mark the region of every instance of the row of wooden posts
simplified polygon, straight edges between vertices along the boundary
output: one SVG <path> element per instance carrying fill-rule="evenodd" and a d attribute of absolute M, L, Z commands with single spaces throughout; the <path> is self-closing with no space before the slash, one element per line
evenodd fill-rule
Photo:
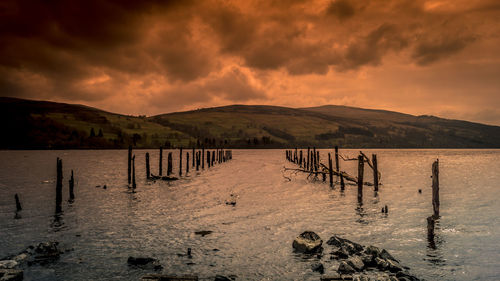
<path fill-rule="evenodd" d="M 228 161 L 232 159 L 232 150 L 218 149 L 213 150 L 203 148 L 199 149 L 192 148 L 192 153 L 185 152 L 186 158 L 186 162 L 184 171 L 184 175 L 188 174 L 192 162 L 192 169 L 198 171 L 201 169 L 205 169 L 205 161 L 208 169 L 216 164 L 220 164 Z M 152 179 L 177 180 L 178 178 L 173 176 L 173 156 L 172 152 L 169 152 L 167 158 L 167 167 L 166 176 L 163 176 L 163 148 L 159 147 L 159 156 L 158 175 L 152 175 L 150 167 L 150 157 L 149 153 L 145 153 L 146 167 L 146 177 L 148 180 Z M 135 170 L 135 155 L 133 155 L 131 146 L 128 147 L 128 183 L 132 188 L 136 189 Z M 178 171 L 179 179 L 183 175 L 183 149 L 182 146 L 179 150 L 179 167 Z M 192 161 L 190 163 L 190 154 Z"/>
<path fill-rule="evenodd" d="M 357 159 L 342 159 L 346 161 L 357 160 L 358 162 L 358 177 L 354 178 L 345 172 L 340 170 L 339 159 L 339 150 L 338 146 L 335 146 L 335 169 L 333 169 L 331 153 L 328 153 L 328 167 L 320 162 L 320 151 L 317 151 L 315 147 L 311 148 L 307 147 L 307 156 L 303 151 L 296 148 L 293 150 L 286 150 L 285 155 L 287 160 L 298 165 L 304 170 L 301 171 L 317 175 L 322 173 L 323 181 L 326 181 L 326 175 L 329 175 L 330 186 L 333 187 L 334 183 L 333 178 L 334 174 L 340 181 L 341 190 L 345 189 L 344 177 L 349 181 L 356 183 L 358 187 L 358 199 L 361 200 L 363 195 L 363 185 L 372 183 L 364 183 L 364 163 L 366 162 L 372 168 L 374 180 L 373 184 L 374 188 L 374 191 L 378 191 L 379 187 L 380 174 L 378 170 L 377 158 L 377 154 L 372 154 L 372 159 L 370 160 L 364 153 L 360 151 L 360 154 Z"/>

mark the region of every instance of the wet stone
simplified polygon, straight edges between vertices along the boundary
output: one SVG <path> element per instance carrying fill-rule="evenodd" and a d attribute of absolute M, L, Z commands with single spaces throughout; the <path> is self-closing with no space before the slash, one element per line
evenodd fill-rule
<path fill-rule="evenodd" d="M 22 270 L 14 269 L 0 269 L 0 281 L 22 281 L 23 279 L 23 272 Z"/>
<path fill-rule="evenodd" d="M 338 272 L 342 274 L 346 274 L 353 273 L 355 272 L 354 268 L 346 262 L 345 261 L 341 261 L 339 265 Z"/>
<path fill-rule="evenodd" d="M 311 265 L 313 271 L 318 272 L 322 274 L 324 274 L 325 269 L 324 268 L 323 264 L 321 263 L 315 263 Z"/>
<path fill-rule="evenodd" d="M 319 236 L 315 233 L 311 231 L 306 231 L 301 234 L 294 240 L 292 245 L 295 250 L 299 252 L 306 253 L 314 253 L 321 252 L 322 250 L 322 242 L 323 242 Z"/>

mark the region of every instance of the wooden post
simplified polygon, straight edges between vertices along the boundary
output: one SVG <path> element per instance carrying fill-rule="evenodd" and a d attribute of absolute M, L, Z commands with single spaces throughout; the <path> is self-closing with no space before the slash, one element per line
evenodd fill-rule
<path fill-rule="evenodd" d="M 211 166 L 210 156 L 211 154 L 209 150 L 207 150 L 207 152 L 206 159 L 208 168 L 212 167 Z"/>
<path fill-rule="evenodd" d="M 167 172 L 167 176 L 170 176 L 171 175 L 173 170 L 172 163 L 172 152 L 169 152 L 168 155 L 168 161 Z"/>
<path fill-rule="evenodd" d="M 16 209 L 17 211 L 21 211 L 22 209 L 20 201 L 17 192 L 15 195 Z"/>
<path fill-rule="evenodd" d="M 60 213 L 62 210 L 61 204 L 62 202 L 62 182 L 63 178 L 62 165 L 62 159 L 58 158 L 57 159 L 57 168 L 56 187 L 56 213 Z"/>
<path fill-rule="evenodd" d="M 71 170 L 71 176 L 69 182 L 69 189 L 70 201 L 74 200 L 75 199 L 74 192 L 74 177 L 73 170 Z"/>
<path fill-rule="evenodd" d="M 205 152 L 204 146 L 203 148 L 202 146 L 202 150 L 201 157 L 202 157 L 201 161 L 202 169 L 204 169 Z"/>
<path fill-rule="evenodd" d="M 361 155 L 359 155 L 358 158 L 358 201 L 361 201 L 363 196 L 363 185 L 364 167 L 364 157 Z"/>
<path fill-rule="evenodd" d="M 298 152 L 297 148 L 295 148 L 294 155 L 294 163 L 297 164 L 298 162 Z"/>
<path fill-rule="evenodd" d="M 344 191 L 345 187 L 344 179 L 343 174 L 340 174 L 340 181 L 341 187 L 341 191 Z"/>
<path fill-rule="evenodd" d="M 180 147 L 179 156 L 179 175 L 181 178 L 182 174 L 182 147 Z"/>
<path fill-rule="evenodd" d="M 376 154 L 372 154 L 372 163 L 373 167 L 374 185 L 374 191 L 378 191 L 379 187 L 379 180 L 378 171 L 377 156 Z"/>
<path fill-rule="evenodd" d="M 300 150 L 299 162 L 299 166 L 302 167 L 303 153 L 303 152 L 304 151 Z"/>
<path fill-rule="evenodd" d="M 197 151 L 196 154 L 196 171 L 199 171 L 199 167 L 200 161 L 199 162 L 200 156 L 200 151 Z"/>
<path fill-rule="evenodd" d="M 433 163 L 432 168 L 432 177 L 433 181 L 432 182 L 432 201 L 434 214 L 432 215 L 436 218 L 440 217 L 439 216 L 439 208 L 440 204 L 439 197 L 439 161 L 438 159 Z"/>
<path fill-rule="evenodd" d="M 215 150 L 213 150 L 212 153 L 211 166 L 214 166 L 215 162 Z"/>
<path fill-rule="evenodd" d="M 335 157 L 336 169 L 337 175 L 340 173 L 339 160 L 338 146 L 335 146 Z"/>
<path fill-rule="evenodd" d="M 195 165 L 195 157 L 196 159 L 195 154 L 195 149 L 193 146 L 192 151 L 192 166 L 194 169 Z"/>
<path fill-rule="evenodd" d="M 150 162 L 149 153 L 146 153 L 146 157 L 145 155 L 146 161 L 146 174 L 148 181 L 150 178 Z"/>
<path fill-rule="evenodd" d="M 433 241 L 434 243 L 434 236 L 435 222 L 435 218 L 433 216 L 429 216 L 428 218 L 427 216 L 427 223 L 428 237 L 428 241 L 432 243 Z"/>
<path fill-rule="evenodd" d="M 131 182 L 131 164 L 132 150 L 132 146 L 129 145 L 128 150 L 128 182 L 129 186 Z"/>
<path fill-rule="evenodd" d="M 307 157 L 306 170 L 309 170 L 310 162 L 310 147 L 308 147 L 307 152 Z"/>
<path fill-rule="evenodd" d="M 320 153 L 319 151 L 315 152 L 317 153 L 316 158 L 316 166 L 315 170 L 317 171 L 319 169 L 320 163 Z"/>
<path fill-rule="evenodd" d="M 190 165 L 189 158 L 189 152 L 186 152 L 186 176 L 189 172 L 189 163 Z"/>
<path fill-rule="evenodd" d="M 313 166 L 311 170 L 312 171 L 317 171 L 317 164 L 316 153 L 316 149 L 317 148 L 313 147 L 313 158 L 312 160 Z"/>
<path fill-rule="evenodd" d="M 132 188 L 134 189 L 136 188 L 136 184 L 135 169 L 135 155 L 133 155 L 132 160 Z"/>
<path fill-rule="evenodd" d="M 332 164 L 331 153 L 328 153 L 329 167 L 329 173 L 330 187 L 333 187 L 333 177 Z"/>
<path fill-rule="evenodd" d="M 159 176 L 162 176 L 162 163 L 163 153 L 163 149 L 160 145 L 159 163 Z"/>

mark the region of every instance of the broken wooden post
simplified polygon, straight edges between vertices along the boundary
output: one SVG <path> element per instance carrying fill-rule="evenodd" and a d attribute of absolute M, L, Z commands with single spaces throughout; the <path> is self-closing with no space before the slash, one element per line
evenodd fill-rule
<path fill-rule="evenodd" d="M 336 169 L 337 175 L 338 175 L 340 171 L 339 168 L 340 170 L 339 165 L 339 159 L 338 146 L 335 146 L 335 159 Z"/>
<path fill-rule="evenodd" d="M 342 173 L 340 173 L 340 177 L 341 191 L 344 191 L 345 187 L 344 178 Z"/>
<path fill-rule="evenodd" d="M 190 165 L 189 158 L 189 152 L 186 152 L 186 176 L 189 172 L 189 163 Z"/>
<path fill-rule="evenodd" d="M 58 158 L 57 159 L 57 168 L 56 187 L 56 213 L 60 213 L 62 210 L 61 204 L 62 202 L 62 182 L 63 178 L 62 169 L 62 159 Z"/>
<path fill-rule="evenodd" d="M 172 152 L 169 152 L 168 155 L 168 161 L 167 172 L 167 176 L 170 176 L 171 175 L 173 170 L 172 163 Z"/>
<path fill-rule="evenodd" d="M 73 170 L 71 170 L 71 176 L 69 182 L 69 189 L 70 201 L 73 201 L 75 199 L 74 192 L 74 177 Z"/>
<path fill-rule="evenodd" d="M 201 160 L 201 164 L 203 170 L 204 168 L 205 152 L 205 151 L 204 147 L 202 147 L 201 158 L 202 156 Z"/>
<path fill-rule="evenodd" d="M 20 201 L 17 192 L 15 195 L 16 209 L 17 211 L 21 211 L 22 209 Z"/>
<path fill-rule="evenodd" d="M 136 184 L 135 169 L 135 155 L 133 155 L 132 160 L 132 188 L 134 189 L 136 188 Z"/>
<path fill-rule="evenodd" d="M 432 215 L 436 218 L 440 217 L 439 216 L 439 208 L 440 204 L 439 197 L 439 160 L 437 159 L 432 165 L 432 201 L 434 214 Z"/>
<path fill-rule="evenodd" d="M 146 173 L 147 179 L 150 179 L 151 175 L 150 177 L 150 170 L 149 153 L 146 153 L 146 157 L 145 155 L 146 161 Z"/>
<path fill-rule="evenodd" d="M 179 158 L 179 177 L 183 176 L 182 175 L 182 147 L 180 147 Z"/>
<path fill-rule="evenodd" d="M 162 163 L 163 153 L 163 149 L 160 145 L 159 163 L 159 176 L 162 176 Z"/>
<path fill-rule="evenodd" d="M 329 167 L 329 173 L 330 187 L 333 187 L 333 177 L 332 164 L 331 153 L 328 153 Z"/>
<path fill-rule="evenodd" d="M 435 223 L 435 219 L 433 216 L 429 216 L 428 218 L 427 216 L 427 225 L 428 241 L 432 243 L 434 242 L 434 235 Z"/>
<path fill-rule="evenodd" d="M 131 164 L 132 150 L 132 146 L 129 145 L 128 150 L 128 184 L 132 183 L 131 182 Z"/>
<path fill-rule="evenodd" d="M 374 191 L 378 191 L 379 183 L 378 165 L 377 162 L 377 156 L 376 154 L 372 154 L 372 163 L 373 167 L 374 185 Z"/>
<path fill-rule="evenodd" d="M 361 201 L 363 196 L 363 185 L 364 167 L 364 157 L 361 155 L 359 155 L 358 158 L 358 181 L 358 201 Z"/>

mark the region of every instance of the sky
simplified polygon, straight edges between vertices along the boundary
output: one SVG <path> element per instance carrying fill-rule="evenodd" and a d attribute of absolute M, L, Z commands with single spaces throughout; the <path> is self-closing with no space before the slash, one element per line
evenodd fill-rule
<path fill-rule="evenodd" d="M 5 96 L 83 104 L 122 114 L 149 115 L 233 104 L 261 104 L 294 107 L 305 107 L 332 104 L 397 111 L 417 115 L 430 115 L 500 125 L 500 0 L 332 0 L 328 1 L 278 0 L 131 1 L 79 0 L 66 1 L 60 0 L 2 0 L 0 4 L 0 96 Z"/>

